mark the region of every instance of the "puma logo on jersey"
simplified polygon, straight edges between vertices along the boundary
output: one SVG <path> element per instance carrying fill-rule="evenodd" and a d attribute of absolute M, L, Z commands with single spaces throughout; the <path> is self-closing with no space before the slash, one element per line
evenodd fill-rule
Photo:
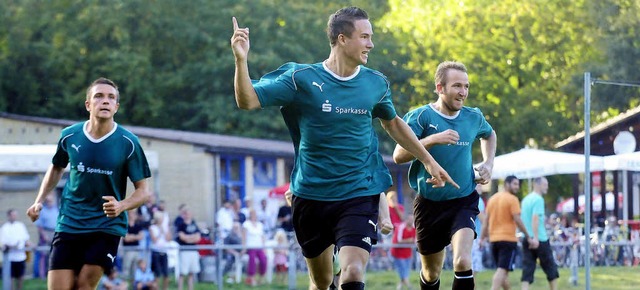
<path fill-rule="evenodd" d="M 374 228 L 374 230 L 378 231 L 377 230 L 377 224 L 370 220 L 368 220 L 368 223 L 372 225 Z"/>
<path fill-rule="evenodd" d="M 71 147 L 76 150 L 77 153 L 79 153 L 79 147 L 80 149 L 81 145 L 72 144 Z"/>
<path fill-rule="evenodd" d="M 317 86 L 322 93 L 323 91 L 322 87 L 324 84 L 325 83 L 319 84 L 318 83 L 314 81 L 313 83 L 312 81 L 312 84 L 313 86 Z"/>
<path fill-rule="evenodd" d="M 434 128 L 437 132 L 439 124 L 437 125 L 429 124 L 428 127 L 430 128 Z"/>
<path fill-rule="evenodd" d="M 111 253 L 108 253 L 107 255 L 108 259 L 109 257 L 112 263 L 113 263 L 115 259 L 115 255 L 114 257 Z"/>
<path fill-rule="evenodd" d="M 361 240 L 364 242 L 368 244 L 369 245 L 371 245 L 371 238 L 369 237 L 365 237 Z"/>

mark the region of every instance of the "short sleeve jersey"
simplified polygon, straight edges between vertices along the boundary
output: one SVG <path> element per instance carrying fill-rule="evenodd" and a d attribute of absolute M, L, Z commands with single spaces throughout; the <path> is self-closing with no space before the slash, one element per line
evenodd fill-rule
<path fill-rule="evenodd" d="M 115 123 L 111 132 L 99 139 L 92 138 L 86 130 L 88 122 L 78 123 L 62 130 L 56 153 L 52 160 L 54 166 L 65 168 L 70 165 L 69 177 L 67 181 L 61 197 L 60 210 L 56 231 L 70 233 L 103 232 L 124 237 L 127 231 L 127 214 L 122 214 L 115 218 L 110 218 L 105 215 L 102 208 L 104 201 L 102 196 L 113 196 L 119 201 L 123 200 L 126 195 L 127 177 L 134 183 L 151 176 L 147 160 L 137 137 L 132 133 Z"/>
<path fill-rule="evenodd" d="M 334 201 L 363 196 L 374 195 L 386 190 L 391 184 L 391 179 L 379 153 L 377 139 L 372 123 L 372 118 L 392 119 L 396 116 L 387 79 L 379 72 L 360 66 L 352 76 L 341 77 L 331 72 L 323 63 L 311 64 L 302 64 L 288 63 L 253 84 L 262 107 L 279 106 L 287 108 L 282 112 L 289 128 L 296 151 L 296 157 L 291 187 L 293 192 L 298 196 L 313 200 Z"/>
<path fill-rule="evenodd" d="M 183 219 L 181 223 L 176 224 L 176 232 L 179 233 L 181 232 L 188 235 L 199 233 L 201 233 L 199 228 L 194 220 L 191 220 L 190 223 L 186 223 Z M 198 243 L 189 243 L 182 240 L 178 235 L 175 240 L 181 245 L 195 245 Z"/>
<path fill-rule="evenodd" d="M 532 237 L 534 235 L 534 231 L 532 224 L 532 219 L 534 215 L 538 215 L 538 228 L 534 229 L 538 232 L 538 240 L 542 242 L 549 240 L 547 235 L 544 223 L 545 223 L 545 216 L 544 201 L 543 197 L 539 194 L 532 192 L 527 195 L 522 201 L 522 209 L 521 218 L 527 230 Z"/>
<path fill-rule="evenodd" d="M 461 139 L 454 145 L 436 145 L 427 150 L 440 165 L 447 171 L 450 177 L 460 186 L 460 190 L 448 183 L 443 187 L 436 188 L 426 181 L 431 177 L 420 161 L 415 160 L 411 163 L 409 171 L 409 185 L 426 199 L 437 201 L 448 200 L 467 196 L 473 192 L 475 187 L 472 159 L 472 145 L 477 138 L 489 138 L 493 130 L 478 108 L 464 107 L 453 116 L 446 116 L 435 109 L 431 103 L 413 110 L 406 114 L 404 119 L 419 139 L 450 129 L 457 131 Z"/>
<path fill-rule="evenodd" d="M 521 212 L 519 200 L 516 196 L 506 191 L 494 194 L 489 200 L 486 209 L 486 213 L 490 216 L 488 221 L 489 239 L 492 242 L 502 241 L 509 242 L 517 242 L 516 231 L 516 225 L 513 216 Z"/>

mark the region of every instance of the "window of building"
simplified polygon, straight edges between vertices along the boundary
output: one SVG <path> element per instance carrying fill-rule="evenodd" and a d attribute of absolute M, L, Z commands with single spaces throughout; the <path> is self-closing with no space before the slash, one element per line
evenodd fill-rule
<path fill-rule="evenodd" d="M 244 177 L 245 167 L 244 163 L 245 157 L 237 155 L 221 155 L 220 160 L 220 192 L 222 200 L 231 200 L 240 199 L 244 204 L 245 190 L 245 179 Z"/>

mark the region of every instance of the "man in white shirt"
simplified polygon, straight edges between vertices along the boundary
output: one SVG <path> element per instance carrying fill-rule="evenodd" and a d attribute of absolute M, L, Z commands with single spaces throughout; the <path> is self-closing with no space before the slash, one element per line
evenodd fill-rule
<path fill-rule="evenodd" d="M 234 213 L 232 204 L 229 200 L 225 200 L 222 207 L 217 211 L 216 216 L 216 223 L 221 240 L 222 239 L 226 238 L 231 231 L 233 226 L 235 213 Z"/>
<path fill-rule="evenodd" d="M 17 221 L 17 211 L 14 209 L 10 209 L 7 213 L 8 221 L 1 226 L 0 231 L 0 242 L 3 246 L 3 252 L 8 250 L 8 258 L 11 262 L 11 276 L 14 283 L 12 289 L 21 290 L 23 285 L 23 278 L 25 270 L 25 266 L 27 257 L 25 247 L 30 247 L 29 235 L 24 223 Z"/>

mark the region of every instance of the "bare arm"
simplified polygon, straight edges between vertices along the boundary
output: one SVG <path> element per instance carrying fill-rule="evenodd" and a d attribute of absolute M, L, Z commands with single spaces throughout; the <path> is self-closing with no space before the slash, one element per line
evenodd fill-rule
<path fill-rule="evenodd" d="M 459 139 L 459 135 L 456 131 L 449 129 L 426 137 L 419 140 L 420 144 L 426 149 L 429 149 L 435 145 L 442 144 L 455 144 Z M 393 154 L 394 163 L 395 162 L 399 164 L 411 161 L 416 158 L 412 154 L 401 146 L 397 144 Z"/>
<path fill-rule="evenodd" d="M 386 235 L 392 232 L 394 227 L 391 221 L 389 208 L 387 200 L 384 192 L 380 193 L 379 200 L 379 218 L 380 230 L 383 235 Z"/>
<path fill-rule="evenodd" d="M 250 47 L 249 32 L 249 28 L 239 28 L 235 17 L 232 18 L 234 32 L 231 40 L 231 44 L 235 59 L 235 68 L 234 81 L 235 99 L 238 107 L 242 109 L 249 110 L 260 108 L 261 106 L 256 93 L 251 83 L 248 68 L 248 55 Z"/>
<path fill-rule="evenodd" d="M 40 211 L 42 208 L 42 204 L 46 197 L 56 186 L 60 180 L 64 172 L 64 168 L 58 167 L 52 164 L 49 167 L 44 177 L 42 182 L 37 196 L 34 202 L 34 204 L 27 209 L 27 214 L 30 218 L 32 222 L 36 221 L 39 217 Z"/>
<path fill-rule="evenodd" d="M 485 216 L 484 220 L 482 220 L 482 225 L 483 223 L 482 230 L 480 236 L 481 241 L 486 240 L 484 239 L 488 238 L 488 231 L 489 226 L 488 221 L 490 220 L 490 216 L 488 212 L 484 214 Z M 487 221 L 486 223 L 484 222 Z"/>
<path fill-rule="evenodd" d="M 483 158 L 483 162 L 477 167 L 475 169 L 480 177 L 481 178 L 475 181 L 481 184 L 486 184 L 491 181 L 491 178 L 493 166 L 497 143 L 497 137 L 495 131 L 492 131 L 490 136 L 488 138 L 480 140 L 480 145 Z"/>
<path fill-rule="evenodd" d="M 525 239 L 529 239 L 531 236 L 528 232 L 525 226 L 522 221 L 519 213 L 517 214 L 513 214 L 513 219 L 517 226 L 520 231 L 525 235 Z"/>
<path fill-rule="evenodd" d="M 116 200 L 115 196 L 103 196 L 102 199 L 106 201 L 103 205 L 103 209 L 107 217 L 115 217 L 119 216 L 122 212 L 137 208 L 143 204 L 147 201 L 151 194 L 148 187 L 147 179 L 143 179 L 133 183 L 135 188 L 134 192 L 131 195 L 120 201 Z"/>
<path fill-rule="evenodd" d="M 431 174 L 432 177 L 429 182 L 434 184 L 437 187 L 441 187 L 445 185 L 445 182 L 448 182 L 457 188 L 460 188 L 451 178 L 447 172 L 440 166 L 419 141 L 411 129 L 400 117 L 396 116 L 393 120 L 386 120 L 380 119 L 382 126 L 395 141 L 401 146 L 422 162 L 427 171 Z"/>

